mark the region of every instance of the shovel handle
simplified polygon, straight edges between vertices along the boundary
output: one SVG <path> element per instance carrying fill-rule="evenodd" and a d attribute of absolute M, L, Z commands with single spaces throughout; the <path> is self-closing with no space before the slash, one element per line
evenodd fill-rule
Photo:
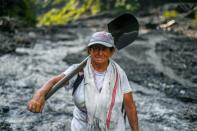
<path fill-rule="evenodd" d="M 68 83 L 71 78 L 79 72 L 80 72 L 81 69 L 85 66 L 87 61 L 89 57 L 89 56 L 86 58 L 75 68 L 66 76 L 61 80 L 53 86 L 53 87 L 48 93 L 45 97 L 45 100 L 49 99 L 56 91 L 65 85 L 67 84 L 65 83 Z"/>

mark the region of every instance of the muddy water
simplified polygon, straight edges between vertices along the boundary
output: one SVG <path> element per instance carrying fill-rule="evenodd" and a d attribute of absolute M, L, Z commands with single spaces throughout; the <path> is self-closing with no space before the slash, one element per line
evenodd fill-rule
<path fill-rule="evenodd" d="M 38 114 L 30 113 L 26 108 L 26 104 L 36 90 L 41 87 L 41 85 L 54 75 L 56 75 L 64 71 L 68 67 L 67 63 L 63 62 L 62 60 L 67 54 L 81 52 L 86 46 L 80 43 L 84 43 L 85 38 L 79 38 L 83 35 L 80 35 L 77 40 L 67 41 L 58 41 L 54 42 L 44 39 L 39 39 L 33 48 L 17 48 L 16 53 L 12 54 L 8 54 L 1 56 L 0 61 L 1 65 L 0 72 L 1 85 L 0 92 L 1 101 L 0 103 L 1 115 L 0 119 L 2 123 L 2 128 L 0 124 L 1 131 L 5 126 L 5 130 L 13 129 L 14 130 L 64 130 L 62 129 L 69 130 L 73 107 L 72 98 L 70 94 L 65 92 L 64 89 L 60 90 L 53 98 L 46 103 L 46 107 L 42 114 Z M 9 111 L 2 111 L 6 109 Z"/>
<path fill-rule="evenodd" d="M 194 73 L 192 74 L 197 66 L 194 61 L 197 61 L 195 54 L 197 51 L 196 39 L 188 38 L 174 33 L 166 32 L 154 31 L 149 33 L 141 35 L 139 40 L 132 45 L 128 47 L 124 50 L 119 53 L 124 56 L 121 58 L 117 58 L 116 57 L 117 61 L 121 61 L 127 71 L 128 76 L 131 81 L 131 85 L 134 90 L 134 94 L 137 104 L 139 114 L 140 124 L 141 130 L 146 131 L 195 131 L 197 128 L 196 124 L 197 120 L 197 105 L 196 101 L 197 95 L 197 83 L 191 79 L 197 75 Z M 185 52 L 190 52 L 191 56 L 190 58 L 185 59 L 183 54 L 188 54 Z M 182 55 L 181 59 L 174 60 L 177 55 Z M 127 57 L 125 61 L 120 59 Z M 173 66 L 177 64 L 177 68 Z M 181 66 L 181 69 L 176 69 Z M 160 46 L 164 47 L 166 48 L 161 48 Z M 183 48 L 178 48 L 181 46 Z M 177 36 L 179 39 L 178 41 Z M 188 63 L 184 62 L 187 61 Z"/>
<path fill-rule="evenodd" d="M 141 34 L 139 38 L 134 44 L 115 54 L 114 58 L 126 71 L 132 87 L 137 107 L 139 120 L 140 130 L 143 131 L 195 131 L 197 128 L 197 104 L 195 76 L 196 76 L 194 69 L 197 68 L 195 51 L 197 51 L 195 39 L 185 38 L 179 38 L 185 43 L 183 47 L 185 51 L 179 48 L 180 44 L 179 39 L 174 39 L 180 35 L 167 32 L 151 32 L 147 34 Z M 71 36 L 63 33 L 55 34 L 53 38 L 61 38 L 60 40 L 56 39 L 56 40 L 47 39 L 47 35 L 41 36 L 33 31 L 31 33 L 37 39 L 34 46 L 30 48 L 21 47 L 16 49 L 15 53 L 6 54 L 1 56 L 0 59 L 1 66 L 0 71 L 0 130 L 5 131 L 43 131 L 47 130 L 56 131 L 69 131 L 74 105 L 72 100 L 71 91 L 60 90 L 46 102 L 45 107 L 43 112 L 39 114 L 35 114 L 27 111 L 26 106 L 27 101 L 31 98 L 34 92 L 45 82 L 51 77 L 64 71 L 70 64 L 81 61 L 86 55 L 85 50 L 88 35 L 96 29 L 81 28 L 79 29 L 72 29 L 73 34 L 75 34 L 74 39 L 68 40 Z M 174 58 L 181 54 L 188 54 L 184 52 L 190 52 L 192 56 L 175 61 Z M 175 62 L 180 68 L 174 68 Z M 129 130 L 128 121 L 127 123 L 127 129 Z M 193 46 L 191 48 L 187 46 Z"/>

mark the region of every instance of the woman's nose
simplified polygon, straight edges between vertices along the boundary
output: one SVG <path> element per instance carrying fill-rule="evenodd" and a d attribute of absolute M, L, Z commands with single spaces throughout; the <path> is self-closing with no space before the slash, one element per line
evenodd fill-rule
<path fill-rule="evenodd" d="M 97 52 L 100 56 L 101 55 L 103 54 L 103 50 L 102 49 L 98 49 Z"/>

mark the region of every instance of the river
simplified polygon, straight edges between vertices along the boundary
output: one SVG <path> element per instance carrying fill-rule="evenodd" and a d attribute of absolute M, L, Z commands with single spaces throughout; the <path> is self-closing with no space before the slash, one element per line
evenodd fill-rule
<path fill-rule="evenodd" d="M 26 104 L 36 90 L 42 86 L 49 78 L 62 72 L 71 64 L 80 62 L 87 56 L 86 47 L 89 35 L 96 30 L 104 30 L 104 24 L 95 24 L 93 19 L 86 23 L 83 21 L 75 25 L 50 28 L 46 29 L 28 29 L 20 31 L 13 35 L 17 38 L 26 38 L 33 44 L 27 47 L 23 46 L 17 47 L 14 52 L 4 54 L 0 56 L 0 64 L 1 62 L 0 74 L 0 131 L 62 131 L 64 130 L 69 131 L 72 117 L 72 113 L 74 106 L 72 99 L 71 91 L 67 91 L 63 88 L 58 91 L 46 103 L 43 113 L 32 113 L 27 110 Z M 140 131 L 197 131 L 197 86 L 197 39 L 187 37 L 181 34 L 165 31 L 154 30 L 146 33 L 140 31 L 139 37 L 133 44 L 118 52 L 114 55 L 114 59 L 119 63 L 126 72 L 132 88 L 137 108 L 139 121 Z M 128 120 L 127 122 L 127 130 L 129 130 Z M 108 21 L 106 19 L 104 23 Z"/>

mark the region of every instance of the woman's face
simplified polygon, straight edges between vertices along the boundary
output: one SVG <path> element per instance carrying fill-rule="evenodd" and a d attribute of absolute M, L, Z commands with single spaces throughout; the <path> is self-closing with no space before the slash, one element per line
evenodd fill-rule
<path fill-rule="evenodd" d="M 107 47 L 99 44 L 94 44 L 96 45 L 92 45 L 89 50 L 89 54 L 90 52 L 92 62 L 94 62 L 96 64 L 104 64 L 108 63 L 109 58 L 112 56 L 114 51 Z"/>

